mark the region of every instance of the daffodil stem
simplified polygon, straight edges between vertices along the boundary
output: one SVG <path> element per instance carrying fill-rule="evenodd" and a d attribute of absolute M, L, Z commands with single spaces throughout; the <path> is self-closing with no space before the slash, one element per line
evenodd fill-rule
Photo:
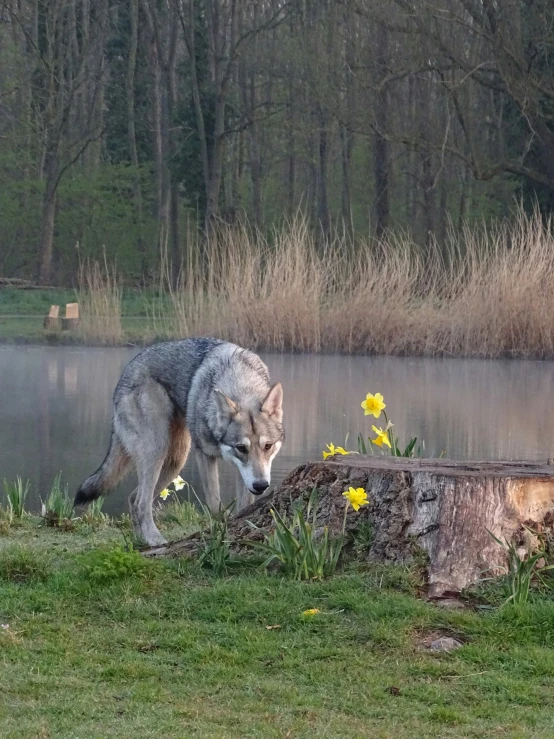
<path fill-rule="evenodd" d="M 398 456 L 397 453 L 396 444 L 393 432 L 392 431 L 393 426 L 391 426 L 387 431 L 388 438 L 391 445 L 391 454 L 394 456 Z M 383 409 L 383 413 L 387 426 L 389 425 L 389 421 L 386 413 Z"/>
<path fill-rule="evenodd" d="M 342 534 L 344 538 L 345 533 L 346 521 L 348 509 L 350 505 L 350 502 L 351 501 L 347 500 L 344 513 L 343 521 Z"/>

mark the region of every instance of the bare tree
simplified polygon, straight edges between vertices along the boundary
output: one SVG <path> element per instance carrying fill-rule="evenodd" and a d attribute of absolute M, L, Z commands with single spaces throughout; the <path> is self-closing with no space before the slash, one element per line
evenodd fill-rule
<path fill-rule="evenodd" d="M 138 248 L 142 259 L 142 274 L 146 272 L 146 260 L 144 238 L 142 231 L 143 217 L 143 199 L 141 183 L 139 173 L 139 162 L 137 146 L 136 131 L 135 92 L 138 39 L 139 9 L 139 0 L 129 0 L 129 9 L 131 32 L 128 58 L 127 63 L 126 88 L 127 108 L 127 126 L 130 160 L 135 171 L 134 180 L 134 195 L 137 218 L 140 231 Z"/>
<path fill-rule="evenodd" d="M 219 213 L 219 201 L 225 157 L 226 141 L 230 133 L 226 124 L 226 113 L 237 61 L 245 46 L 253 41 L 258 33 L 269 30 L 282 22 L 286 13 L 287 3 L 260 3 L 260 7 L 256 12 L 246 13 L 248 3 L 244 0 L 179 0 L 180 18 L 189 58 L 191 80 L 206 192 L 206 223 L 209 229 Z M 197 13 L 199 9 L 205 22 L 208 50 L 208 63 L 213 104 L 213 127 L 211 147 L 201 100 L 201 92 L 197 70 L 198 63 L 196 37 L 198 33 Z"/>
<path fill-rule="evenodd" d="M 41 150 L 39 176 L 43 183 L 41 222 L 38 250 L 38 275 L 40 284 L 47 284 L 51 277 L 58 187 L 63 176 L 80 160 L 88 146 L 99 139 L 102 131 L 102 107 L 99 103 L 105 82 L 104 49 L 109 30 L 108 0 L 99 0 L 92 11 L 87 0 L 74 0 L 70 3 L 55 2 L 49 3 L 37 2 L 26 8 L 11 3 L 6 9 L 11 20 L 24 33 L 27 54 L 32 56 L 32 77 L 25 82 L 30 85 L 35 124 L 35 135 L 40 136 Z"/>

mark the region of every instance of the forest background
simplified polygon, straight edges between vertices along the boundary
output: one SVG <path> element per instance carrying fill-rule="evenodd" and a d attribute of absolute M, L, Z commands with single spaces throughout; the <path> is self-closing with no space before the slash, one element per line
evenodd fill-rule
<path fill-rule="evenodd" d="M 385 233 L 400 233 L 424 250 L 435 242 L 447 258 L 452 232 L 509 216 L 515 202 L 548 215 L 554 205 L 554 10 L 550 0 L 229 0 L 0 0 L 0 275 L 38 280 L 42 284 L 74 285 L 83 259 L 107 257 L 128 285 L 145 285 L 157 278 L 164 245 L 169 263 L 177 269 L 216 227 L 241 225 L 268 238 L 300 213 L 321 249 L 339 235 L 342 242 L 367 244 Z"/>

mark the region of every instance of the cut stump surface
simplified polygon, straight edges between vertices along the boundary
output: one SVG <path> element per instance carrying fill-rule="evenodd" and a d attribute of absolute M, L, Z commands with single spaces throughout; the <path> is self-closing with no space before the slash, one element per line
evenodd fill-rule
<path fill-rule="evenodd" d="M 307 498 L 315 487 L 318 491 L 318 521 L 337 535 L 342 528 L 345 500 L 342 494 L 349 486 L 366 488 L 370 504 L 356 513 L 350 508 L 347 518 L 347 532 L 353 532 L 363 522 L 372 522 L 373 538 L 369 556 L 378 560 L 408 562 L 423 551 L 427 556 L 428 596 L 438 598 L 455 595 L 487 573 L 500 574 L 506 566 L 506 553 L 489 532 L 503 540 L 525 546 L 529 552 L 537 544 L 524 527 L 539 531 L 551 530 L 554 520 L 554 464 L 522 461 L 463 461 L 382 457 L 360 457 L 352 455 L 303 465 L 293 470 L 274 492 L 257 500 L 238 514 L 230 523 L 230 534 L 235 540 L 256 538 L 249 521 L 262 529 L 268 529 L 272 523 L 270 508 L 289 511 L 293 501 L 302 496 Z M 148 552 L 152 555 L 183 555 L 195 548 L 192 540 L 184 540 Z"/>

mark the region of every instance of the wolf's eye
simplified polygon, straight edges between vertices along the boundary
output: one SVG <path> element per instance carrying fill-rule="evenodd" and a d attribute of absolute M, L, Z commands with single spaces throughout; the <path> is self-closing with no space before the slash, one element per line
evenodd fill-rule
<path fill-rule="evenodd" d="M 242 454 L 246 454 L 248 453 L 248 449 L 246 445 L 242 444 L 240 444 L 235 446 L 236 451 Z"/>
<path fill-rule="evenodd" d="M 264 450 L 267 451 L 271 450 L 274 445 L 273 443 L 266 443 L 264 447 Z"/>

